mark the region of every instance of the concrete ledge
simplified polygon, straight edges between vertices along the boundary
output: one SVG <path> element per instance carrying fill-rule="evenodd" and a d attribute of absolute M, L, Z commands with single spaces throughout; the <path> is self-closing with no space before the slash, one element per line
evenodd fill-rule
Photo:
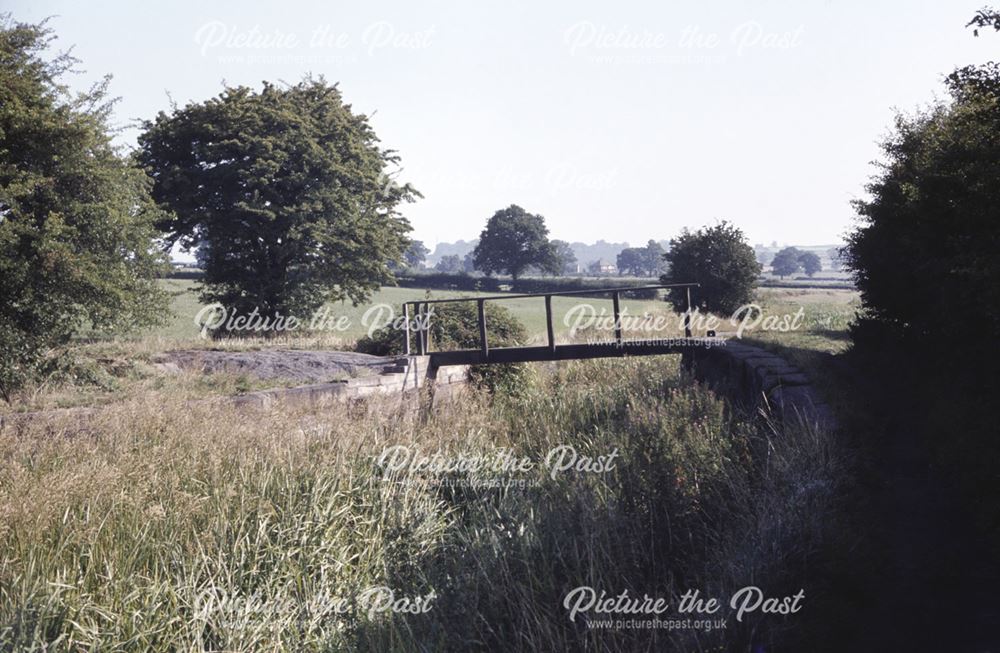
<path fill-rule="evenodd" d="M 402 396 L 428 387 L 432 405 L 459 396 L 468 382 L 468 365 L 434 369 L 429 367 L 429 356 L 413 356 L 396 360 L 390 371 L 375 375 L 353 378 L 339 381 L 256 391 L 241 395 L 211 397 L 190 401 L 186 405 L 227 404 L 239 408 L 270 409 L 280 406 L 321 408 L 338 403 L 344 403 L 380 394 Z M 15 427 L 38 421 L 54 423 L 61 419 L 70 419 L 81 424 L 87 423 L 104 408 L 80 407 L 72 408 L 0 415 L 0 428 Z"/>

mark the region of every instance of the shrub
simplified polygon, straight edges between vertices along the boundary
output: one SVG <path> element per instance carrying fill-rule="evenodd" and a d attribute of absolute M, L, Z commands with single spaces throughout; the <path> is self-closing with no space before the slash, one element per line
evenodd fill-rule
<path fill-rule="evenodd" d="M 60 367 L 58 356 L 74 333 L 87 322 L 102 331 L 123 330 L 150 325 L 162 320 L 167 298 L 152 278 L 162 268 L 163 256 L 155 250 L 153 222 L 162 216 L 149 195 L 149 179 L 115 148 L 107 122 L 110 106 L 104 83 L 74 98 L 60 79 L 77 61 L 64 55 L 48 61 L 42 55 L 54 38 L 45 26 L 14 23 L 0 14 L 0 278 L 4 287 L 0 297 L 0 394 L 7 398 L 19 387 Z"/>
<path fill-rule="evenodd" d="M 727 314 L 735 312 L 741 305 L 751 302 L 753 289 L 761 269 L 754 252 L 740 229 L 724 221 L 720 224 L 691 232 L 686 229 L 676 238 L 670 240 L 670 249 L 664 256 L 670 266 L 670 273 L 661 278 L 665 283 L 699 283 L 699 287 L 692 290 L 692 304 L 706 311 Z M 685 289 L 674 289 L 669 294 L 669 300 L 678 311 L 686 310 L 687 305 Z"/>
<path fill-rule="evenodd" d="M 430 345 L 436 349 L 474 349 L 479 347 L 478 310 L 475 302 L 459 302 L 452 304 L 432 304 L 433 314 L 430 325 Z M 506 347 L 522 345 L 528 340 L 525 328 L 506 308 L 487 302 L 485 308 L 488 341 L 491 347 Z M 470 372 L 470 378 L 479 386 L 494 392 L 517 392 L 529 372 L 524 364 L 474 365 Z M 403 354 L 403 333 L 389 325 L 360 340 L 355 348 L 360 352 L 383 356 Z"/>

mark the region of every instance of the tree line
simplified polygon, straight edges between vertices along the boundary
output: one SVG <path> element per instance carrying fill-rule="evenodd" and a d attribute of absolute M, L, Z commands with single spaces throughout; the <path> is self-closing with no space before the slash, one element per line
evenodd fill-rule
<path fill-rule="evenodd" d="M 173 244 L 196 251 L 204 273 L 200 299 L 244 310 L 303 315 L 332 300 L 365 301 L 378 286 L 392 282 L 394 267 L 427 255 L 410 237 L 411 227 L 400 207 L 421 197 L 416 189 L 393 178 L 399 155 L 381 144 L 365 115 L 354 111 L 336 85 L 310 76 L 295 84 L 227 87 L 216 97 L 163 111 L 143 124 L 136 151 L 127 153 L 113 144 L 107 79 L 83 93 L 72 94 L 61 80 L 76 62 L 68 55 L 45 56 L 55 37 L 47 24 L 20 23 L 0 16 L 0 274 L 4 288 L 0 308 L 0 395 L 60 364 L 59 353 L 81 325 L 111 332 L 147 327 L 164 318 L 168 297 L 156 282 Z M 1000 75 L 996 62 L 956 69 L 946 80 L 949 99 L 911 116 L 900 115 L 884 148 L 887 158 L 868 187 L 871 198 L 854 204 L 860 220 L 841 256 L 861 289 L 863 310 L 853 334 L 856 344 L 893 336 L 914 339 L 962 332 L 968 340 L 997 335 L 997 212 Z M 697 281 L 703 308 L 724 311 L 749 298 L 762 267 L 740 229 L 724 222 L 673 238 L 664 252 L 655 242 L 620 252 L 618 266 L 633 273 L 658 274 L 666 281 Z M 474 250 L 461 267 L 519 277 L 532 268 L 556 275 L 573 263 L 567 242 L 549 239 L 543 218 L 512 204 L 490 217 Z M 776 275 L 820 271 L 818 256 L 786 247 L 770 263 Z M 988 28 L 995 13 L 983 11 L 970 25 Z"/>
<path fill-rule="evenodd" d="M 200 300 L 222 304 L 231 312 L 283 316 L 310 314 L 328 301 L 364 302 L 381 285 L 392 283 L 395 267 L 426 257 L 426 247 L 410 238 L 411 227 L 400 207 L 421 197 L 412 185 L 397 182 L 392 172 L 400 160 L 393 150 L 383 147 L 365 116 L 352 110 L 336 85 L 311 75 L 294 84 L 226 87 L 216 97 L 163 111 L 142 123 L 136 151 L 127 153 L 113 144 L 107 80 L 83 94 L 72 94 L 61 80 L 77 61 L 68 55 L 44 56 L 56 37 L 47 25 L 18 23 L 5 14 L 0 20 L 0 269 L 5 284 L 0 310 L 0 393 L 6 395 L 26 381 L 57 370 L 66 345 L 81 326 L 112 333 L 158 324 L 167 313 L 168 296 L 157 284 L 173 247 L 195 252 L 203 272 Z M 511 204 L 489 218 L 475 250 L 462 262 L 447 258 L 441 266 L 518 277 L 531 270 L 558 275 L 578 264 L 568 243 L 549 239 L 544 218 Z M 655 242 L 619 253 L 619 268 L 641 275 L 671 274 L 689 279 L 708 271 L 685 267 L 692 259 L 683 254 L 691 236 L 687 233 L 666 252 Z"/>

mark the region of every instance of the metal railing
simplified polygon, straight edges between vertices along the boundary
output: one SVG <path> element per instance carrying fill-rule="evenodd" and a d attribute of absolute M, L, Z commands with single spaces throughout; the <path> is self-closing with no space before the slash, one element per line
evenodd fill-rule
<path fill-rule="evenodd" d="M 409 301 L 403 303 L 405 342 L 404 348 L 406 355 L 411 355 L 411 305 L 416 315 L 416 333 L 417 355 L 426 355 L 430 348 L 430 319 L 431 311 L 428 305 L 477 301 L 480 350 L 484 357 L 489 355 L 489 347 L 486 325 L 485 302 L 490 301 L 502 301 L 516 299 L 543 297 L 545 302 L 547 339 L 549 349 L 554 353 L 557 347 L 554 335 L 552 304 L 552 297 L 563 296 L 611 294 L 614 321 L 615 341 L 620 345 L 623 341 L 620 306 L 621 294 L 637 291 L 679 288 L 685 288 L 687 308 L 685 312 L 684 324 L 685 338 L 691 338 L 691 287 L 698 287 L 699 283 L 682 283 L 678 284 L 665 284 L 630 287 L 587 289 L 541 293 L 511 294 L 443 299 L 430 299 Z"/>

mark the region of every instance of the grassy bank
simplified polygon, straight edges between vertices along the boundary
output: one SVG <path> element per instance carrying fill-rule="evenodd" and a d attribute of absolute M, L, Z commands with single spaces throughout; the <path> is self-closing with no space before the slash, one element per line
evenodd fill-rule
<path fill-rule="evenodd" d="M 87 433 L 7 431 L 0 434 L 0 646 L 7 650 L 413 650 L 542 650 L 710 647 L 778 637 L 800 616 L 752 615 L 719 631 L 589 630 L 581 616 L 571 623 L 562 599 L 574 587 L 675 598 L 687 588 L 721 598 L 751 583 L 772 592 L 810 591 L 808 560 L 828 527 L 838 461 L 822 433 L 775 431 L 734 418 L 722 401 L 680 377 L 675 358 L 568 363 L 540 370 L 523 396 L 492 400 L 474 393 L 440 412 L 420 415 L 388 400 L 358 406 L 351 415 L 292 413 L 260 415 L 135 400 L 108 412 Z M 531 471 L 484 471 L 448 474 L 387 472 L 376 460 L 392 444 L 416 451 L 491 456 L 501 448 L 537 463 Z M 617 452 L 615 467 L 603 473 L 568 470 L 554 475 L 542 462 L 559 445 L 595 458 Z M 397 599 L 435 596 L 422 614 L 368 611 L 358 592 L 377 585 L 391 588 Z"/>

